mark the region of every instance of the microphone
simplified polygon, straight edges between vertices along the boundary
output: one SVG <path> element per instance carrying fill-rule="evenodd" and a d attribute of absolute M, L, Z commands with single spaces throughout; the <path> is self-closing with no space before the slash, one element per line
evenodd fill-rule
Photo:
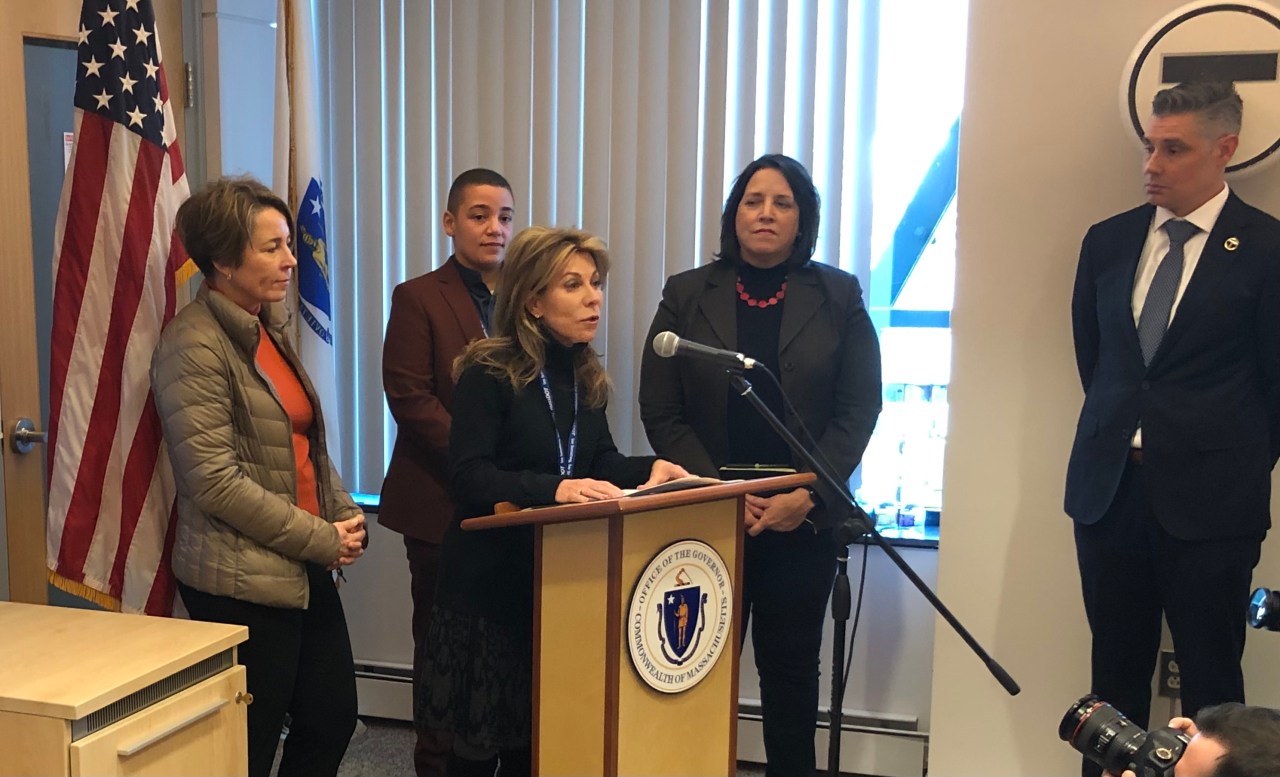
<path fill-rule="evenodd" d="M 715 348 L 678 337 L 674 332 L 664 331 L 655 336 L 652 345 L 654 351 L 659 357 L 668 358 L 676 355 L 702 359 L 720 364 L 727 369 L 751 369 L 757 366 L 757 361 L 740 353 Z"/>

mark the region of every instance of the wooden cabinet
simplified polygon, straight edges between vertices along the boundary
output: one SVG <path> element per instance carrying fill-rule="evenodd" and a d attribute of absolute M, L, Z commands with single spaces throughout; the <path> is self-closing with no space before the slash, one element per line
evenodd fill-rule
<path fill-rule="evenodd" d="M 0 775 L 130 775 L 245 775 L 247 771 L 245 668 L 236 664 L 236 646 L 247 638 L 247 629 L 239 626 L 0 602 Z"/>

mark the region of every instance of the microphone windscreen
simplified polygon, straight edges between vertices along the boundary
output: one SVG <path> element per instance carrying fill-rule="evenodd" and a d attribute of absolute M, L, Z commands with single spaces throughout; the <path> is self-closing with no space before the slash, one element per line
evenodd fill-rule
<path fill-rule="evenodd" d="M 680 340 L 678 336 L 673 332 L 669 331 L 663 331 L 656 335 L 652 344 L 654 352 L 659 356 L 665 358 L 669 358 L 675 356 Z"/>

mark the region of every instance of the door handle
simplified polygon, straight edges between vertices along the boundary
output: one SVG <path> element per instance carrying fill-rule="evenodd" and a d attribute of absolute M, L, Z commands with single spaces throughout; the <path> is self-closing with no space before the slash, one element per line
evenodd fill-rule
<path fill-rule="evenodd" d="M 35 443 L 45 444 L 46 440 L 46 433 L 36 430 L 32 421 L 28 418 L 20 418 L 13 426 L 10 443 L 13 450 L 19 454 L 27 454 L 31 452 Z"/>

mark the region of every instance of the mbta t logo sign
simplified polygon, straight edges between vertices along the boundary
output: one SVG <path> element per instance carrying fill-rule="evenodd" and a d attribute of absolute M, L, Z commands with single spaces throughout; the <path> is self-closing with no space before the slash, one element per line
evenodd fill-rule
<path fill-rule="evenodd" d="M 1240 136 L 1240 144 L 1228 173 L 1254 172 L 1280 155 L 1280 29 L 1280 11 L 1256 0 L 1232 2 L 1205 1 L 1188 4 L 1166 16 L 1147 31 L 1128 59 L 1121 83 L 1121 109 L 1126 125 L 1140 142 L 1153 97 L 1161 89 L 1184 81 L 1233 81 L 1245 104 L 1243 129 Z"/>

